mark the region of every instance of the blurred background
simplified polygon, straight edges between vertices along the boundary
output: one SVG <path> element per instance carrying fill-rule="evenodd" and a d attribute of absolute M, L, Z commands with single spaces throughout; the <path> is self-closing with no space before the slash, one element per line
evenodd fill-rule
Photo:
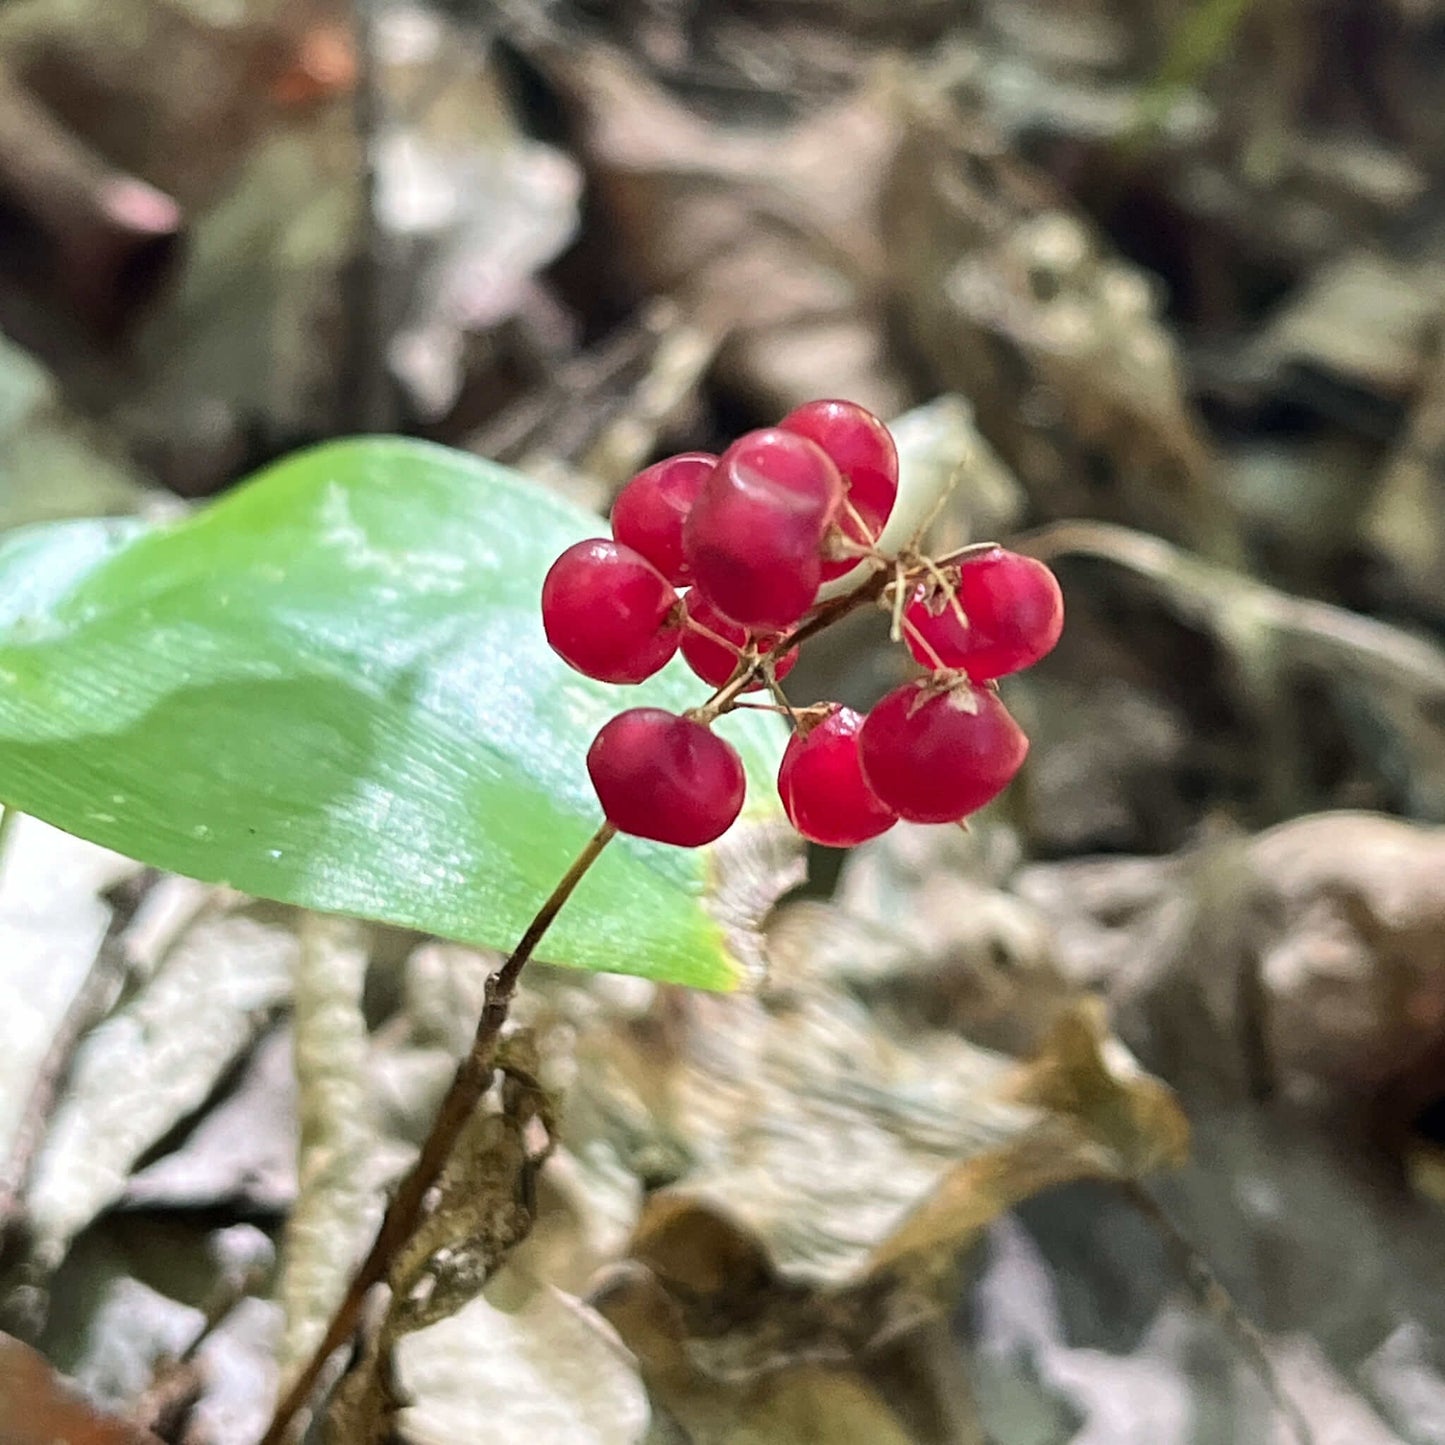
<path fill-rule="evenodd" d="M 448 1366 L 504 1347 L 465 1338 L 445 1360 L 412 1358 L 402 1439 L 792 1445 L 1191 1445 L 1445 1443 L 1445 435 L 1445 4 L 1432 0 L 336 0 L 9 0 L 0 7 L 0 529 L 61 516 L 178 511 L 300 444 L 355 431 L 409 431 L 505 461 L 600 511 L 635 469 L 682 447 L 713 448 L 815 396 L 847 396 L 893 419 L 909 464 L 960 471 L 938 542 L 1023 536 L 1062 576 L 1070 617 L 1058 652 L 1006 692 L 1035 742 L 1024 780 L 972 833 L 902 828 L 846 859 L 824 856 L 773 930 L 778 982 L 755 1001 L 682 1000 L 640 987 L 541 974 L 523 1008 L 568 1089 L 564 1146 L 545 1171 L 533 1264 L 566 1301 L 589 1300 L 631 1347 L 559 1385 L 555 1361 L 593 1359 L 551 1314 L 517 1311 L 505 1386 Z M 64 1216 L 6 1279 L 5 1320 L 108 1410 L 174 1441 L 245 1445 L 264 1424 L 278 1331 L 268 1245 L 298 1195 L 286 983 L 271 975 L 228 1043 L 134 1147 L 120 1176 Z M 1011 1126 L 977 1107 L 979 1072 L 1064 1049 L 1055 1026 L 1090 1000 L 1191 1121 L 1190 1162 L 1138 1192 L 1008 1155 Z M 82 972 L 106 926 L 96 887 L 146 888 L 152 932 L 214 958 L 290 957 L 293 925 L 257 905 L 187 915 L 187 884 L 147 878 L 36 828 L 0 893 L 0 926 L 27 1009 L 11 1024 L 8 1117 L 65 1010 L 57 958 Z M 370 931 L 367 1032 L 384 1176 L 420 1134 L 482 977 L 471 954 Z M 878 1273 L 896 1224 L 878 1196 L 950 1180 L 961 1154 L 1002 1170 L 933 1244 L 930 1288 Z M 880 617 L 834 631 L 793 675 L 791 696 L 868 705 L 905 674 Z M 497 1413 L 497 1392 L 556 1405 L 554 1426 Z M 183 1037 L 202 1024 L 162 998 L 148 1026 Z M 1163 1126 L 1118 1122 L 1151 1161 Z M 712 1031 L 699 1053 L 680 1019 Z"/>

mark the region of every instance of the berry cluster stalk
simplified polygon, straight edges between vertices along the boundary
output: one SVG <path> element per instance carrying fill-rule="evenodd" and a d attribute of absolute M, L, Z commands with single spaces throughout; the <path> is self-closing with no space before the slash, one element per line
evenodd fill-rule
<path fill-rule="evenodd" d="M 367 1293 L 388 1275 L 394 1256 L 414 1233 L 427 1195 L 449 1159 L 458 1138 L 491 1083 L 498 1043 L 521 972 L 573 891 L 616 833 L 612 826 L 604 822 L 566 872 L 502 966 L 488 979 L 483 1007 L 469 1051 L 459 1064 L 416 1162 L 389 1203 L 372 1247 L 355 1273 L 318 1346 L 280 1401 L 260 1445 L 281 1445 L 291 1421 L 306 1404 L 328 1358 L 352 1336 L 358 1325 Z"/>
<path fill-rule="evenodd" d="M 386 1278 L 395 1255 L 413 1234 L 422 1214 L 427 1195 L 449 1159 L 461 1133 L 491 1084 L 500 1037 L 520 975 L 563 906 L 617 831 L 605 822 L 567 870 L 502 966 L 488 980 L 483 1007 L 468 1053 L 460 1062 L 417 1159 L 389 1203 L 372 1246 L 352 1278 L 315 1351 L 284 1394 L 259 1445 L 283 1445 L 291 1422 L 306 1405 L 329 1358 L 351 1338 L 358 1326 L 367 1293 Z M 895 576 L 885 569 L 854 592 L 826 603 L 778 644 L 781 650 L 800 644 L 859 607 L 878 600 Z M 732 678 L 690 715 L 706 724 L 729 711 L 766 663 L 761 658 Z"/>

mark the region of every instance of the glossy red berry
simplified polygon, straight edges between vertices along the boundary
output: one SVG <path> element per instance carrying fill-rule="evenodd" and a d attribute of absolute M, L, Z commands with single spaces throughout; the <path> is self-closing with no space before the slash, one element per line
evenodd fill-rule
<path fill-rule="evenodd" d="M 1038 560 L 995 547 L 946 570 L 958 601 L 956 606 L 937 582 L 920 584 L 904 611 L 904 636 L 911 654 L 928 668 L 960 669 L 977 681 L 1011 674 L 1038 661 L 1054 647 L 1062 631 L 1064 616 L 1062 593 L 1053 572 Z"/>
<path fill-rule="evenodd" d="M 544 579 L 541 604 L 544 628 L 549 644 L 573 668 L 594 679 L 614 683 L 638 683 L 660 670 L 679 648 L 682 612 L 675 590 L 652 564 L 631 548 L 610 540 L 598 539 L 576 543 L 560 555 Z"/>
<path fill-rule="evenodd" d="M 692 581 L 683 550 L 683 525 L 706 479 L 717 465 L 718 458 L 710 453 L 688 452 L 664 459 L 635 475 L 617 496 L 610 519 L 614 538 L 645 556 L 673 585 L 686 586 Z"/>
<path fill-rule="evenodd" d="M 697 590 L 723 614 L 749 630 L 778 633 L 796 622 L 811 606 L 822 577 L 822 541 L 837 512 L 844 490 L 836 468 L 821 449 L 804 437 L 774 428 L 747 434 L 728 447 L 704 485 L 684 527 L 684 550 Z"/>
<path fill-rule="evenodd" d="M 770 652 L 777 639 L 774 635 L 752 634 L 722 614 L 694 590 L 684 600 L 684 625 L 681 641 L 682 655 L 697 676 L 714 687 L 720 687 L 730 679 L 736 670 L 742 648 L 753 638 L 762 654 Z M 773 661 L 775 679 L 781 681 L 797 662 L 799 649 L 795 647 Z M 760 680 L 745 690 L 754 691 L 766 685 Z"/>
<path fill-rule="evenodd" d="M 833 847 L 850 847 L 884 833 L 898 820 L 898 815 L 878 799 L 862 775 L 859 758 L 859 731 L 865 719 L 853 710 L 835 704 L 825 718 L 809 727 L 805 725 L 794 735 L 784 753 L 778 776 L 778 789 L 787 815 L 797 831 L 812 842 Z"/>
<path fill-rule="evenodd" d="M 620 832 L 684 847 L 702 846 L 721 836 L 738 816 L 745 797 L 745 774 L 736 749 L 698 722 L 653 707 L 626 710 L 603 726 L 588 751 L 587 768 L 606 817 Z"/>
<path fill-rule="evenodd" d="M 779 423 L 780 428 L 806 437 L 818 444 L 837 466 L 847 491 L 847 505 L 841 510 L 837 523 L 839 531 L 852 543 L 868 546 L 875 542 L 892 510 L 897 495 L 899 468 L 896 446 L 886 426 L 870 412 L 855 403 L 838 400 L 818 400 L 797 408 Z M 823 580 L 842 574 L 857 564 L 853 556 L 824 563 Z"/>
<path fill-rule="evenodd" d="M 995 798 L 1018 772 L 1028 752 L 1028 739 L 994 693 L 961 680 L 949 688 L 930 678 L 903 685 L 886 696 L 868 713 L 859 735 L 859 754 L 863 775 L 879 799 L 906 820 L 921 823 L 957 822 Z"/>

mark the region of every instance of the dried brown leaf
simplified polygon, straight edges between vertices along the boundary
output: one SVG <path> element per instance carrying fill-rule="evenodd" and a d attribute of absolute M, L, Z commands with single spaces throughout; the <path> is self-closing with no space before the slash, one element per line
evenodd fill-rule
<path fill-rule="evenodd" d="M 999 1092 L 1043 1111 L 1025 1122 L 1012 1139 L 958 1163 L 921 1206 L 872 1252 L 871 1269 L 937 1269 L 973 1240 L 992 1219 L 1034 1193 L 1079 1177 L 1133 1178 L 1150 1171 L 1182 1165 L 1188 1153 L 1188 1124 L 1167 1087 L 1143 1073 L 1123 1045 L 1108 1033 L 1101 1004 L 1089 999 L 1061 1017 L 1039 1055 L 1002 1083 Z"/>
<path fill-rule="evenodd" d="M 1398 1093 L 1395 1115 L 1429 1101 L 1445 1076 L 1439 1063 L 1445 1046 L 1445 888 L 1445 830 L 1372 813 L 1334 812 L 1296 819 L 1248 839 L 1228 839 L 1173 859 L 1119 859 L 1031 866 L 1019 875 L 1018 889 L 1053 922 L 1062 959 L 1077 980 L 1105 991 L 1131 1019 L 1143 1008 L 1156 1020 L 1150 1030 L 1175 1076 L 1194 1075 L 1203 1065 L 1190 1057 L 1203 1050 L 1212 1076 L 1279 1090 L 1298 1101 L 1336 1108 Z"/>
<path fill-rule="evenodd" d="M 822 1440 L 858 1445 L 919 1445 L 896 1414 L 835 1343 L 836 1364 L 807 1360 L 808 1347 L 816 1346 L 819 1320 L 788 1317 L 786 1325 L 812 1327 L 806 1340 L 778 1331 L 779 1351 L 762 1367 L 728 1373 L 713 1361 L 697 1360 L 697 1347 L 672 1292 L 643 1264 L 627 1263 L 605 1274 L 591 1301 L 621 1335 L 635 1355 L 651 1395 L 682 1428 L 692 1445 L 803 1445 Z"/>
<path fill-rule="evenodd" d="M 900 409 L 906 389 L 883 345 L 880 284 L 884 261 L 874 210 L 880 181 L 896 138 L 886 84 L 865 85 L 846 98 L 775 125 L 721 125 L 685 105 L 621 52 L 597 44 L 545 50 L 540 62 L 576 112 L 586 160 L 617 241 L 644 292 L 666 292 L 713 327 L 734 335 L 718 363 L 726 378 L 767 405 L 783 409 L 819 394 L 845 394 L 887 415 Z"/>
<path fill-rule="evenodd" d="M 387 1277 L 391 1292 L 384 1315 L 371 1334 L 360 1363 L 337 1391 L 327 1415 L 327 1437 L 341 1444 L 385 1439 L 406 1396 L 398 1374 L 398 1347 L 409 1336 L 452 1319 L 476 1297 L 531 1228 L 536 1212 L 536 1175 L 551 1150 L 555 1131 L 551 1102 L 537 1080 L 536 1048 L 527 1033 L 516 1033 L 504 1041 L 498 1061 L 502 1082 L 495 1108 L 484 1105 L 467 1124 L 439 1178 L 429 1208 L 391 1258 Z"/>

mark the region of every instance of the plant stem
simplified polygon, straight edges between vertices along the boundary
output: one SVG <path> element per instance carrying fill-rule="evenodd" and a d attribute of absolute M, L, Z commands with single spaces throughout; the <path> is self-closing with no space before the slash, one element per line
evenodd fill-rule
<path fill-rule="evenodd" d="M 605 822 L 568 869 L 499 970 L 488 979 L 483 1007 L 469 1051 L 459 1064 L 416 1162 L 402 1181 L 386 1210 L 372 1247 L 355 1273 L 318 1346 L 284 1394 L 259 1445 L 282 1445 L 292 1420 L 305 1407 L 328 1359 L 356 1332 L 367 1293 L 386 1278 L 395 1255 L 414 1232 L 429 1192 L 450 1158 L 458 1138 L 491 1083 L 500 1036 L 522 970 L 565 903 L 617 830 Z M 809 619 L 776 642 L 778 655 L 829 627 L 843 616 L 878 599 L 893 580 L 893 572 L 884 569 L 851 592 L 822 604 Z M 757 658 L 688 715 L 706 724 L 731 710 L 765 664 Z M 957 557 L 979 549 L 966 547 Z"/>
<path fill-rule="evenodd" d="M 306 1404 L 327 1360 L 356 1331 L 367 1293 L 386 1278 L 394 1255 L 413 1233 L 428 1195 L 454 1150 L 457 1139 L 490 1085 L 500 1036 L 521 972 L 571 894 L 616 833 L 611 824 L 602 824 L 545 901 L 513 951 L 487 983 L 483 1007 L 469 1051 L 458 1067 L 415 1164 L 400 1184 L 385 1213 L 373 1245 L 355 1273 L 318 1346 L 282 1398 L 259 1445 L 282 1445 L 292 1420 Z"/>

